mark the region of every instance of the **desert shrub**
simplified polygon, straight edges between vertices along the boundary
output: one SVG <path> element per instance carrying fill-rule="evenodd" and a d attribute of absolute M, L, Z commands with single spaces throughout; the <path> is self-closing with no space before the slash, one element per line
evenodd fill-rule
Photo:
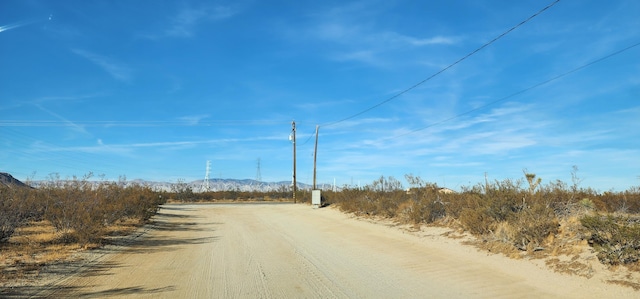
<path fill-rule="evenodd" d="M 445 203 L 438 198 L 431 198 L 427 197 L 416 202 L 416 207 L 414 211 L 413 219 L 415 223 L 431 223 L 442 217 L 446 216 Z"/>
<path fill-rule="evenodd" d="M 117 182 L 92 182 L 87 179 L 91 177 L 90 173 L 81 179 L 74 177 L 69 180 L 61 180 L 56 176 L 52 176 L 49 182 L 40 187 L 39 193 L 43 200 L 44 211 L 43 218 L 49 221 L 61 235 L 61 240 L 69 242 L 78 242 L 83 244 L 100 241 L 107 226 L 126 219 L 136 219 L 142 222 L 148 219 L 157 212 L 158 207 L 163 201 L 162 197 L 152 191 L 149 187 L 136 184 L 129 184 L 123 179 Z"/>
<path fill-rule="evenodd" d="M 620 216 L 615 217 L 611 215 L 604 216 L 597 214 L 595 215 L 589 215 L 585 216 L 580 219 L 581 224 L 590 232 L 589 243 L 596 250 L 598 259 L 603 263 L 613 265 L 634 263 L 640 260 L 640 219 L 632 219 Z"/>
<path fill-rule="evenodd" d="M 466 190 L 454 199 L 449 199 L 449 205 L 445 207 L 450 215 L 457 215 L 464 229 L 477 236 L 491 236 L 495 239 L 509 244 L 523 250 L 541 246 L 546 238 L 558 231 L 559 222 L 549 201 L 544 200 L 543 193 L 552 193 L 554 186 L 547 188 L 540 186 L 540 179 L 535 180 L 535 175 L 525 173 L 529 185 L 527 189 L 522 188 L 522 180 L 504 180 L 477 186 Z"/>
<path fill-rule="evenodd" d="M 334 203 L 338 205 L 341 211 L 350 213 L 354 213 L 358 215 L 369 214 L 374 210 L 372 207 L 372 200 L 369 196 L 369 191 L 364 190 L 359 188 L 345 188 L 340 192 L 330 196 L 330 202 Z"/>
<path fill-rule="evenodd" d="M 602 194 L 594 197 L 594 203 L 598 211 L 610 213 L 623 213 L 640 214 L 640 187 L 633 187 L 623 192 L 605 192 Z"/>
<path fill-rule="evenodd" d="M 0 242 L 6 241 L 19 226 L 31 221 L 48 220 L 60 235 L 60 240 L 66 242 L 78 242 L 83 244 L 100 241 L 107 226 L 126 219 L 137 219 L 141 223 L 147 220 L 156 213 L 159 207 L 167 198 L 156 192 L 152 191 L 150 187 L 136 184 L 129 184 L 122 178 L 117 182 L 103 182 L 89 181 L 93 174 L 88 174 L 81 178 L 73 177 L 69 179 L 63 180 L 56 174 L 52 174 L 47 182 L 41 183 L 38 189 L 0 185 Z"/>
<path fill-rule="evenodd" d="M 580 207 L 581 208 L 586 211 L 590 211 L 595 210 L 596 207 L 594 202 L 592 199 L 588 198 L 584 198 L 578 202 Z"/>
<path fill-rule="evenodd" d="M 507 222 L 513 229 L 512 239 L 509 240 L 512 244 L 522 250 L 531 249 L 531 247 L 538 247 L 542 246 L 546 238 L 558 232 L 559 222 L 555 216 L 554 211 L 550 208 L 540 204 L 537 204 L 532 207 L 525 208 L 518 212 L 511 215 Z"/>
<path fill-rule="evenodd" d="M 383 192 L 379 191 L 372 194 L 374 205 L 373 209 L 372 214 L 378 215 L 389 218 L 395 217 L 399 206 L 406 198 L 406 192 L 399 190 L 395 190 L 397 191 Z"/>
<path fill-rule="evenodd" d="M 559 216 L 566 216 L 570 214 L 571 210 L 569 205 L 572 201 L 572 194 L 568 190 L 568 186 L 563 181 L 557 180 L 548 184 L 541 186 L 538 191 L 540 198 L 539 203 L 551 208 L 554 209 L 554 213 Z"/>
<path fill-rule="evenodd" d="M 559 180 L 545 184 L 533 174 L 524 171 L 524 179 L 487 182 L 470 187 L 461 187 L 462 193 L 442 194 L 436 184 L 426 182 L 412 175 L 405 176 L 411 187 L 405 191 L 400 191 L 401 186 L 395 179 L 382 177 L 364 188 L 343 188 L 338 192 L 327 192 L 323 194 L 329 203 L 338 205 L 342 211 L 363 215 L 378 215 L 386 217 L 394 217 L 404 223 L 430 223 L 442 217 L 449 217 L 461 225 L 463 229 L 476 236 L 482 236 L 485 240 L 494 241 L 510 248 L 531 251 L 551 246 L 555 236 L 561 233 L 560 222 L 578 218 L 595 210 L 616 213 L 640 213 L 640 188 L 635 188 L 622 192 L 607 192 L 600 194 L 592 189 L 579 187 L 580 180 L 573 169 L 571 186 Z M 600 260 L 606 263 L 629 263 L 638 260 L 638 243 L 640 239 L 640 220 L 624 221 L 617 218 L 613 221 L 606 218 L 588 218 L 582 218 L 581 223 L 592 233 L 590 239 L 591 244 L 598 249 Z"/>
<path fill-rule="evenodd" d="M 359 215 L 376 215 L 386 217 L 395 217 L 399 206 L 406 198 L 405 192 L 400 189 L 401 185 L 393 178 L 388 179 L 381 177 L 372 184 L 362 188 L 353 188 L 345 186 L 340 192 L 324 192 L 323 196 L 328 204 L 336 204 L 342 211 Z"/>
<path fill-rule="evenodd" d="M 508 180 L 498 181 L 490 185 L 486 192 L 482 206 L 486 207 L 486 212 L 495 220 L 499 222 L 507 219 L 512 214 L 519 211 L 526 206 L 526 201 L 527 194 L 521 187 L 522 181 L 520 180 L 515 181 L 507 179 Z"/>
<path fill-rule="evenodd" d="M 463 188 L 463 192 L 456 194 L 444 194 L 446 205 L 444 206 L 446 211 L 446 215 L 455 218 L 460 218 L 461 213 L 465 210 L 470 209 L 476 209 L 483 205 L 484 200 L 482 192 L 479 186 L 476 186 L 472 188 Z"/>
<path fill-rule="evenodd" d="M 504 180 L 491 183 L 487 183 L 483 186 L 479 185 L 464 192 L 449 208 L 451 215 L 458 215 L 460 222 L 465 229 L 475 235 L 481 235 L 488 234 L 495 231 L 497 224 L 506 221 L 516 213 L 522 210 L 525 205 L 524 201 L 526 198 L 527 194 L 521 187 L 521 181 Z"/>
<path fill-rule="evenodd" d="M 70 241 L 77 241 L 84 243 L 93 241 L 100 236 L 100 233 L 103 228 L 103 218 L 102 212 L 104 206 L 99 192 L 94 192 L 92 186 L 88 180 L 90 176 L 88 175 L 81 179 L 74 177 L 70 180 L 63 181 L 56 177 L 41 188 L 46 197 L 46 206 L 44 217 L 47 220 L 62 234 L 63 239 Z"/>
<path fill-rule="evenodd" d="M 179 179 L 176 183 L 172 185 L 171 190 L 173 194 L 172 194 L 175 200 L 183 202 L 192 201 L 196 200 L 196 197 L 190 185 L 186 183 L 183 179 Z"/>
<path fill-rule="evenodd" d="M 487 234 L 495 230 L 497 223 L 489 211 L 485 208 L 477 208 L 475 209 L 464 209 L 460 214 L 459 219 L 464 229 L 468 231 L 474 235 L 479 236 Z"/>
<path fill-rule="evenodd" d="M 13 234 L 16 228 L 30 221 L 39 221 L 43 219 L 44 209 L 40 192 L 36 189 L 30 187 L 0 184 L 0 242 L 8 240 Z"/>
<path fill-rule="evenodd" d="M 142 221 L 146 221 L 156 214 L 160 205 L 165 202 L 148 186 L 135 185 L 127 187 L 127 196 L 122 199 L 126 202 L 132 202 L 136 204 L 131 205 L 129 209 L 125 210 L 125 216 L 128 217 L 136 218 Z"/>
<path fill-rule="evenodd" d="M 396 212 L 396 216 L 400 222 L 405 223 L 412 223 L 416 224 L 419 223 L 420 219 L 421 218 L 415 219 L 416 211 L 415 205 L 415 201 L 411 200 L 407 200 L 399 204 Z"/>
<path fill-rule="evenodd" d="M 150 187 L 135 184 L 126 187 L 122 191 L 121 197 L 117 200 L 122 203 L 122 217 L 133 218 L 143 221 L 147 220 L 156 213 L 163 201 L 161 197 L 152 191 Z"/>
<path fill-rule="evenodd" d="M 4 242 L 10 238 L 21 223 L 23 221 L 18 204 L 18 200 L 16 200 L 15 195 L 15 191 L 11 187 L 0 184 L 0 242 Z"/>

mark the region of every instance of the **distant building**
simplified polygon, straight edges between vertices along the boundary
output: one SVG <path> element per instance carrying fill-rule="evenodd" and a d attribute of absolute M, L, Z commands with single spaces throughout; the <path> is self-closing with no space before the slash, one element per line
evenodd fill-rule
<path fill-rule="evenodd" d="M 457 193 L 453 190 L 448 188 L 442 187 L 437 187 L 437 192 L 445 194 Z M 405 190 L 407 194 L 411 194 L 420 189 L 421 188 L 409 188 Z"/>

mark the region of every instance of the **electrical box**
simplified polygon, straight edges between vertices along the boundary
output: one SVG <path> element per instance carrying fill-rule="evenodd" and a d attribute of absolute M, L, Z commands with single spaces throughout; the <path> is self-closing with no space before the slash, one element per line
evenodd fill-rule
<path fill-rule="evenodd" d="M 321 206 L 321 190 L 312 190 L 312 206 L 315 208 L 317 208 Z"/>

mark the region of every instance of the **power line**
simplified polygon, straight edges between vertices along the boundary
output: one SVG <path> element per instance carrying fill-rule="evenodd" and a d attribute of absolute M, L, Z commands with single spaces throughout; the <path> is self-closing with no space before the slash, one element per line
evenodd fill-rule
<path fill-rule="evenodd" d="M 230 120 L 208 121 L 183 121 L 159 120 L 137 121 L 119 121 L 115 120 L 99 121 L 60 121 L 38 120 L 0 120 L 0 127 L 58 127 L 93 126 L 116 127 L 151 127 L 174 126 L 213 126 L 236 125 L 263 125 L 270 124 L 279 125 L 286 122 L 281 120 Z"/>
<path fill-rule="evenodd" d="M 555 1 L 519 23 L 471 52 L 425 79 L 408 88 L 407 88 L 383 101 L 376 104 L 368 108 L 350 116 L 339 120 L 321 125 L 325 127 L 334 125 L 354 118 L 368 112 L 385 104 L 416 88 L 421 85 L 437 76 L 463 61 L 469 57 L 475 54 L 508 34 L 529 21 L 539 15 L 559 2 L 561 0 L 555 0 Z"/>
<path fill-rule="evenodd" d="M 303 146 L 310 141 L 313 136 L 315 135 L 315 130 L 314 133 L 310 134 L 309 133 L 309 137 L 299 146 Z"/>
<path fill-rule="evenodd" d="M 568 71 L 556 76 L 521 90 L 504 97 L 488 103 L 479 107 L 467 111 L 453 116 L 451 117 L 411 131 L 384 139 L 385 140 L 398 138 L 418 132 L 461 117 L 483 109 L 516 96 L 564 77 L 612 57 L 631 49 L 640 45 L 640 41 L 622 49 L 614 52 Z"/>

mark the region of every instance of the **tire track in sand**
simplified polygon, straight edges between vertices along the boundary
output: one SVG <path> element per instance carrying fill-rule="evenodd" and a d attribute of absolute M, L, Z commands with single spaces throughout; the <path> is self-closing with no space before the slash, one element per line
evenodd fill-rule
<path fill-rule="evenodd" d="M 554 273 L 525 260 L 511 260 L 505 257 L 480 252 L 434 233 L 433 237 L 422 237 L 380 224 L 354 219 L 331 208 L 315 209 L 305 205 L 225 204 L 204 204 L 200 205 L 165 205 L 155 218 L 147 233 L 125 248 L 110 253 L 71 277 L 61 281 L 36 297 L 66 298 L 70 297 L 149 298 L 412 298 L 421 297 L 444 298 L 637 298 L 639 293 L 630 289 L 593 280 Z"/>

